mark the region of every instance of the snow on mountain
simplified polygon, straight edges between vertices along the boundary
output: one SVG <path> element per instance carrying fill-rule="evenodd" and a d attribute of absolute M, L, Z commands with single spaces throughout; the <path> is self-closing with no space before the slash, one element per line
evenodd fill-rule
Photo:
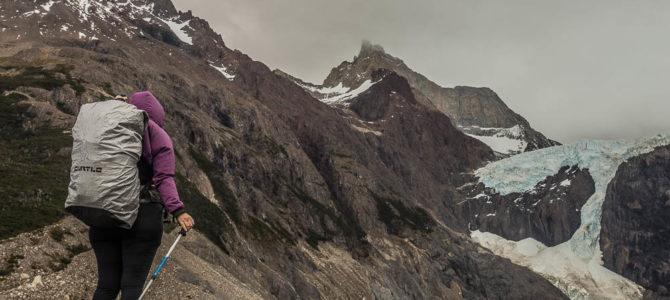
<path fill-rule="evenodd" d="M 346 106 L 347 104 L 346 100 L 352 99 L 366 91 L 371 87 L 379 81 L 373 82 L 369 79 L 368 79 L 358 87 L 354 89 L 350 89 L 344 93 L 338 94 L 337 93 L 331 94 L 320 100 L 328 104 L 333 104 L 340 103 Z M 341 82 L 339 86 L 342 86 Z"/>
<path fill-rule="evenodd" d="M 218 67 L 213 64 L 214 63 L 210 61 L 210 66 L 220 72 L 225 77 L 230 81 L 234 80 L 235 76 L 235 75 L 230 73 L 226 67 L 222 65 L 223 66 Z"/>
<path fill-rule="evenodd" d="M 510 128 L 487 128 L 476 126 L 459 126 L 459 129 L 468 135 L 481 141 L 488 145 L 492 150 L 504 156 L 520 153 L 526 149 L 528 142 L 524 138 L 524 130 L 520 125 L 516 125 Z"/>
<path fill-rule="evenodd" d="M 157 18 L 160 20 L 169 26 L 169 27 L 175 34 L 180 40 L 190 45 L 193 45 L 192 39 L 184 29 L 189 26 L 190 20 L 187 21 L 182 23 L 175 22 L 174 20 L 170 19 L 165 19 Z"/>
<path fill-rule="evenodd" d="M 154 3 L 147 1 L 128 0 L 122 1 L 63 0 L 59 1 L 51 0 L 45 3 L 37 5 L 25 11 L 17 11 L 7 19 L 12 20 L 18 18 L 32 18 L 38 25 L 38 31 L 41 36 L 53 37 L 62 31 L 67 35 L 69 29 L 76 27 L 76 31 L 71 31 L 72 35 L 80 39 L 105 39 L 117 41 L 119 30 L 104 28 L 110 25 L 121 28 L 128 38 L 135 36 L 145 36 L 146 32 L 139 28 L 137 22 L 127 20 L 142 20 L 149 23 L 155 23 L 172 31 L 178 40 L 187 45 L 193 45 L 193 35 L 195 31 L 191 24 L 194 18 L 188 13 L 170 13 L 160 8 Z M 50 22 L 59 22 L 65 18 L 52 17 L 61 13 L 64 9 L 76 13 L 78 24 L 59 24 L 54 29 L 48 26 Z M 18 39 L 29 37 L 30 28 L 13 28 Z M 2 15 L 0 21 L 9 21 Z M 3 27 L 3 32 L 8 29 Z"/>
<path fill-rule="evenodd" d="M 51 8 L 55 2 L 56 1 L 52 0 L 40 6 L 46 11 L 49 12 Z"/>
<path fill-rule="evenodd" d="M 355 88 L 346 87 L 342 82 L 334 86 L 328 87 L 322 86 L 318 86 L 298 81 L 294 82 L 304 89 L 311 92 L 314 95 L 318 95 L 317 99 L 329 105 L 341 105 L 347 107 L 350 103 L 346 100 L 351 100 L 366 91 L 375 84 L 379 82 L 379 80 L 373 82 L 370 78 Z"/>
<path fill-rule="evenodd" d="M 524 153 L 492 163 L 475 171 L 475 174 L 484 185 L 504 195 L 516 192 L 521 193 L 532 190 L 538 183 L 557 172 L 561 167 L 576 165 L 582 168 L 588 168 L 595 183 L 596 191 L 581 208 L 581 225 L 569 241 L 553 247 L 547 247 L 532 239 L 527 239 L 516 242 L 506 240 L 493 234 L 476 231 L 470 233 L 474 239 L 497 254 L 508 258 L 541 274 L 573 299 L 613 298 L 620 299 L 634 299 L 642 297 L 643 288 L 631 281 L 603 267 L 599 242 L 602 208 L 607 186 L 614 176 L 618 166 L 629 158 L 652 151 L 656 147 L 670 144 L 670 136 L 660 135 L 632 141 L 622 141 L 585 140 L 572 144 L 552 147 Z"/>

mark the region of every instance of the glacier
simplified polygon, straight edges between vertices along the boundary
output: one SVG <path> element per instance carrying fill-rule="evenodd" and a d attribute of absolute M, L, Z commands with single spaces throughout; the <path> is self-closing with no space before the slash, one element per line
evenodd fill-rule
<path fill-rule="evenodd" d="M 507 240 L 494 234 L 475 231 L 471 232 L 471 238 L 493 252 L 509 259 L 518 264 L 526 266 L 545 277 L 572 299 L 640 299 L 644 290 L 641 286 L 605 268 L 602 261 L 599 240 L 601 225 L 602 206 L 605 197 L 607 186 L 614 176 L 619 165 L 632 157 L 653 151 L 657 147 L 670 144 L 670 135 L 659 135 L 630 141 L 622 140 L 584 140 L 572 144 L 551 147 L 524 153 L 491 163 L 475 171 L 480 183 L 504 195 L 516 192 L 523 193 L 531 190 L 548 176 L 556 174 L 561 167 L 576 165 L 588 169 L 595 183 L 595 192 L 581 208 L 581 225 L 569 240 L 553 247 L 547 247 L 541 243 L 530 238 L 516 242 Z"/>

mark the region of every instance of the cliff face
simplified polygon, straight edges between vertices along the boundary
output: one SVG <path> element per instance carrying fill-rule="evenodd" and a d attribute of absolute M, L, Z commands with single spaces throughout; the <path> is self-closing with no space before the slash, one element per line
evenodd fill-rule
<path fill-rule="evenodd" d="M 581 222 L 580 217 L 582 207 L 595 191 L 594 182 L 590 175 L 588 169 L 582 169 L 577 166 L 564 166 L 554 175 L 546 177 L 543 181 L 537 183 L 533 189 L 520 193 L 513 193 L 502 195 L 479 184 L 468 192 L 468 198 L 458 205 L 462 216 L 468 216 L 471 229 L 494 233 L 507 239 L 517 241 L 530 237 L 550 247 L 568 241 L 579 227 Z"/>
<path fill-rule="evenodd" d="M 603 254 L 603 260 L 606 267 L 663 296 L 669 296 L 670 282 L 670 225 L 667 220 L 670 215 L 670 146 L 658 148 L 652 152 L 635 157 L 619 166 L 615 177 L 608 186 L 603 209 L 601 236 L 600 244 Z"/>
<path fill-rule="evenodd" d="M 530 124 L 521 116 L 513 111 L 490 89 L 459 86 L 452 88 L 444 88 L 411 69 L 400 59 L 386 53 L 381 46 L 375 45 L 365 41 L 358 55 L 351 62 L 347 61 L 332 69 L 328 76 L 321 85 L 310 84 L 279 71 L 277 73 L 293 80 L 316 98 L 333 105 L 347 104 L 342 101 L 333 101 L 333 99 L 342 99 L 344 95 L 375 82 L 373 74 L 377 69 L 385 69 L 390 70 L 407 79 L 417 100 L 427 106 L 437 110 L 448 116 L 461 131 L 485 142 L 503 157 L 521 152 L 534 150 L 559 144 L 531 128 Z"/>
<path fill-rule="evenodd" d="M 199 275 L 182 288 L 204 290 L 191 296 L 236 299 L 225 286 L 243 286 L 250 298 L 373 298 L 386 299 L 419 298 L 481 299 L 490 298 L 563 298 L 562 294 L 547 281 L 532 272 L 491 254 L 444 224 L 451 217 L 450 204 L 459 200 L 454 188 L 464 183 L 466 174 L 493 157 L 488 147 L 458 131 L 446 116 L 422 104 L 413 95 L 406 80 L 391 73 L 380 73 L 378 89 L 354 99 L 356 111 L 346 112 L 321 103 L 294 83 L 240 52 L 229 49 L 205 21 L 175 10 L 168 1 L 42 1 L 30 2 L 2 1 L 0 8 L 1 43 L 0 76 L 2 130 L 3 169 L 12 170 L 0 186 L 12 193 L 3 194 L 2 238 L 14 237 L 21 232 L 36 230 L 61 219 L 71 143 L 69 132 L 81 104 L 108 99 L 116 93 L 151 90 L 166 109 L 165 127 L 176 147 L 178 192 L 197 222 L 196 230 L 204 235 L 182 243 L 178 270 Z M 74 240 L 64 239 L 58 248 L 39 248 L 42 242 L 23 236 L 3 241 L 0 259 L 12 268 L 2 291 L 26 291 L 33 296 L 41 295 L 22 276 L 48 278 L 47 283 L 63 278 L 80 278 L 62 294 L 87 297 L 93 292 L 77 288 L 83 284 L 91 285 L 91 253 L 86 251 L 84 232 L 74 233 L 83 245 L 82 254 L 73 254 L 63 268 L 50 266 L 48 260 L 34 265 L 28 256 L 67 257 Z M 68 217 L 61 222 L 77 222 Z M 179 298 L 177 293 L 164 296 Z"/>

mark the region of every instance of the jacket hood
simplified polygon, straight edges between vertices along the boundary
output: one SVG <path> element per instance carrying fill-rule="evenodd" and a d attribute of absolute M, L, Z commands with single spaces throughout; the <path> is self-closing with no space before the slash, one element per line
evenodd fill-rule
<path fill-rule="evenodd" d="M 151 92 L 147 91 L 135 93 L 130 97 L 129 103 L 146 112 L 151 120 L 161 127 L 163 127 L 164 116 L 165 114 L 164 110 L 162 106 Z"/>

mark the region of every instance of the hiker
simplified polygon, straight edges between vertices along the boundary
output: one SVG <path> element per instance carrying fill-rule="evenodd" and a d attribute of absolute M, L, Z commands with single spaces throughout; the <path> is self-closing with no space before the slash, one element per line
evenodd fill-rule
<path fill-rule="evenodd" d="M 160 245 L 163 232 L 162 211 L 163 207 L 175 218 L 184 231 L 190 230 L 195 225 L 192 217 L 185 211 L 183 203 L 179 199 L 174 179 L 175 169 L 174 149 L 171 140 L 163 128 L 164 110 L 156 98 L 149 91 L 134 93 L 128 102 L 149 115 L 149 123 L 142 140 L 142 155 L 138 164 L 140 181 L 142 188 L 138 216 L 130 229 L 114 228 L 90 227 L 89 238 L 97 259 L 98 273 L 98 283 L 93 299 L 115 299 L 121 290 L 121 299 L 137 299 L 140 295 L 157 249 Z"/>

